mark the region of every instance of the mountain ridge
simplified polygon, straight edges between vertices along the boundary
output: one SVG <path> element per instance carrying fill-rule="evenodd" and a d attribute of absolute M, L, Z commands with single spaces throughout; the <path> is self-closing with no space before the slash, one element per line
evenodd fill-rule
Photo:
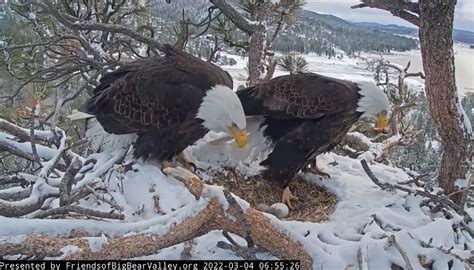
<path fill-rule="evenodd" d="M 389 32 L 396 34 L 402 34 L 409 35 L 414 37 L 418 37 L 418 29 L 414 27 L 403 26 L 394 24 L 386 24 L 374 22 L 353 22 L 347 21 L 354 25 L 371 29 Z M 465 43 L 474 44 L 474 32 L 472 31 L 454 28 L 453 31 L 453 37 L 454 41 L 459 42 Z"/>

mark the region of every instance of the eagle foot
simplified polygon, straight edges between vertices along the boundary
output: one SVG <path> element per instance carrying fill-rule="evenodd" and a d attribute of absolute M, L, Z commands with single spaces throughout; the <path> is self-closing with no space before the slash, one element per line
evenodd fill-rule
<path fill-rule="evenodd" d="M 197 168 L 196 165 L 188 160 L 185 155 L 183 151 L 176 156 L 176 160 L 180 162 L 184 168 L 192 172 L 196 172 Z"/>
<path fill-rule="evenodd" d="M 294 209 L 294 208 L 291 203 L 291 200 L 299 200 L 298 197 L 294 196 L 288 186 L 283 190 L 282 197 L 282 203 L 285 203 L 288 207 L 290 209 Z"/>

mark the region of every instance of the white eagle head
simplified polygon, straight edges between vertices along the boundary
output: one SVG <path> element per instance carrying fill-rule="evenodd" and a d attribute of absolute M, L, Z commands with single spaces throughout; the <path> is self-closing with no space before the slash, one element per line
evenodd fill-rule
<path fill-rule="evenodd" d="M 245 146 L 247 142 L 246 119 L 242 105 L 239 98 L 233 90 L 226 86 L 220 85 L 216 85 L 206 92 L 206 95 L 204 96 L 198 111 L 196 118 L 203 120 L 203 126 L 208 129 L 218 132 L 226 132 L 234 138 L 239 147 Z"/>
<path fill-rule="evenodd" d="M 356 83 L 359 88 L 359 93 L 361 97 L 357 104 L 357 111 L 362 113 L 362 117 L 371 117 L 376 119 L 376 130 L 382 131 L 387 125 L 390 114 L 390 103 L 385 93 L 379 87 L 374 84 L 369 82 L 362 81 Z"/>

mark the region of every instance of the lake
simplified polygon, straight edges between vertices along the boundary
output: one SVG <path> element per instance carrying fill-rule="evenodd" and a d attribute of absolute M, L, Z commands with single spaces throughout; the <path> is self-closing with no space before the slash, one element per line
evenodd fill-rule
<path fill-rule="evenodd" d="M 455 54 L 455 63 L 456 81 L 458 92 L 461 97 L 465 96 L 467 92 L 474 92 L 474 49 L 469 48 L 469 46 L 465 45 L 455 44 L 454 48 Z M 388 60 L 399 65 L 406 66 L 407 62 L 411 61 L 409 72 L 417 72 L 423 69 L 422 64 L 421 54 L 419 50 L 413 50 L 408 53 L 399 53 L 383 56 Z"/>

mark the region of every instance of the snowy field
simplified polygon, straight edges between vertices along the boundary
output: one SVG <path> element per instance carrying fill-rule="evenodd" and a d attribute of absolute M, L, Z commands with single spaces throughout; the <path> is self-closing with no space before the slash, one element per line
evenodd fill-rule
<path fill-rule="evenodd" d="M 406 269 L 407 258 L 415 269 L 426 269 L 421 264 L 432 264 L 432 269 L 463 269 L 469 269 L 464 260 L 473 256 L 474 240 L 460 225 L 462 217 L 455 214 L 449 219 L 440 214 L 432 214 L 427 206 L 419 206 L 424 198 L 397 191 L 384 191 L 374 184 L 364 171 L 359 160 L 330 153 L 318 157 L 318 164 L 322 170 L 330 174 L 331 179 L 323 179 L 310 173 L 302 176 L 312 183 L 324 187 L 337 196 L 338 201 L 336 209 L 327 221 L 319 223 L 280 220 L 269 214 L 265 214 L 278 229 L 303 244 L 304 248 L 313 260 L 313 269 L 390 269 L 393 263 Z M 93 196 L 80 200 L 80 206 L 107 212 L 114 211 L 124 213 L 125 219 L 120 221 L 84 219 L 29 219 L 0 217 L 0 242 L 21 242 L 26 234 L 37 233 L 59 236 L 67 235 L 72 231 L 85 231 L 95 237 L 87 237 L 91 249 L 98 250 L 108 242 L 107 237 L 115 237 L 143 232 L 163 233 L 175 223 L 203 208 L 206 202 L 204 198 L 196 200 L 180 181 L 166 175 L 152 162 L 134 164 L 132 169 L 123 174 L 115 164 L 103 178 L 94 177 L 93 173 L 101 168 L 97 164 L 111 164 L 123 154 L 121 149 L 96 155 L 99 162 L 85 175 L 93 175 L 86 180 L 104 189 L 103 197 L 114 202 L 114 207 Z M 213 168 L 225 165 L 237 166 L 239 171 L 251 175 L 258 171 L 258 166 L 248 160 L 247 154 L 235 149 L 233 143 L 207 144 L 209 140 L 218 138 L 217 134 L 210 134 L 187 150 L 189 157 L 201 168 Z M 308 55 L 309 71 L 339 78 L 371 80 L 372 74 L 365 70 L 360 60 L 345 58 L 341 60 Z M 219 230 L 193 240 L 190 252 L 191 259 L 240 259 L 233 252 L 216 246 L 218 241 L 226 241 Z M 368 161 L 371 170 L 382 182 L 397 183 L 411 179 L 403 170 Z M 135 259 L 179 259 L 185 247 L 183 243 L 159 251 L 155 254 Z M 245 75 L 243 60 L 234 56 L 239 63 L 234 66 L 223 66 L 234 78 L 235 89 L 241 82 L 237 81 L 240 75 Z M 60 257 L 78 252 L 79 247 L 67 246 Z M 43 208 L 52 208 L 59 206 L 59 199 L 47 200 Z M 267 253 L 258 253 L 260 259 L 276 258 Z M 393 234 L 400 248 L 388 242 Z M 417 81 L 407 80 L 418 88 L 422 85 Z M 404 259 L 400 250 L 404 251 L 408 257 Z M 43 210 L 27 215 L 33 217 Z M 159 212 L 155 204 L 159 198 Z M 474 231 L 474 222 L 468 225 Z M 125 162 L 131 161 L 131 157 L 127 156 Z M 243 245 L 244 239 L 236 237 Z M 447 254 L 437 247 L 454 254 Z M 83 179 L 74 188 L 81 184 L 85 184 Z M 277 70 L 276 76 L 284 73 Z M 371 157 L 369 153 L 360 157 Z M 469 210 L 474 218 L 474 210 Z"/>

